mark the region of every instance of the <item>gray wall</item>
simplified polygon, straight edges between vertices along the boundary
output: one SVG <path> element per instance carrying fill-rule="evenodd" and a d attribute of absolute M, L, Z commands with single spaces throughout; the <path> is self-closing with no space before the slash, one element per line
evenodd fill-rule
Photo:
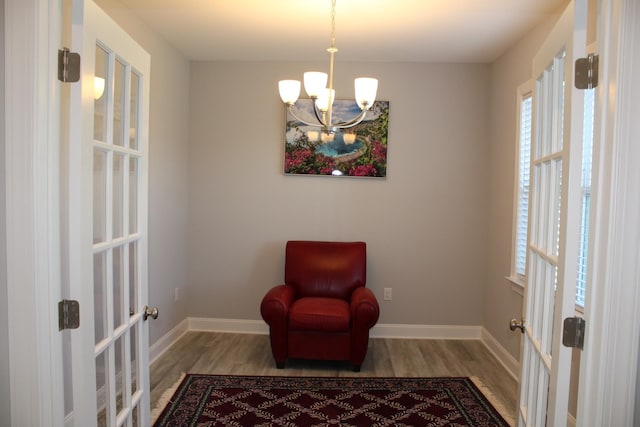
<path fill-rule="evenodd" d="M 6 183 L 5 176 L 5 112 L 4 107 L 5 103 L 4 42 L 4 30 L 0 34 L 0 420 L 10 426 L 10 395 L 9 372 L 9 352 L 8 321 L 7 315 L 8 309 L 6 266 L 6 200 L 5 187 Z M 4 0 L 0 0 L 0 22 L 4 25 Z"/>
<path fill-rule="evenodd" d="M 486 277 L 488 147 L 489 66 L 472 64 L 336 63 L 337 98 L 353 98 L 353 78 L 362 75 L 376 76 L 380 81 L 378 98 L 390 101 L 387 179 L 283 176 L 284 110 L 276 85 L 281 78 L 301 77 L 305 70 L 327 67 L 327 63 L 217 62 L 192 63 L 190 101 L 189 232 L 190 316 L 260 320 L 259 303 L 269 287 L 282 282 L 284 245 L 288 239 L 363 240 L 368 244 L 368 284 L 381 300 L 381 323 L 436 325 L 481 325 L 483 321 L 483 293 Z M 383 287 L 393 287 L 393 301 L 382 301 Z"/>
<path fill-rule="evenodd" d="M 511 289 L 511 284 L 504 278 L 510 275 L 512 240 L 512 229 L 514 210 L 514 189 L 516 172 L 517 122 L 517 87 L 531 79 L 532 59 L 541 44 L 559 16 L 559 14 L 542 23 L 506 52 L 491 65 L 491 100 L 486 104 L 490 111 L 490 135 L 488 171 L 489 175 L 488 192 L 489 205 L 488 226 L 488 238 L 485 248 L 487 255 L 486 261 L 488 274 L 484 291 L 484 326 L 514 358 L 519 359 L 521 334 L 511 332 L 508 327 L 508 323 L 511 318 L 520 318 L 522 311 L 523 297 Z"/>
<path fill-rule="evenodd" d="M 187 181 L 189 121 L 189 63 L 181 54 L 134 16 L 118 0 L 96 0 L 98 4 L 151 55 L 150 119 L 149 206 L 149 306 L 159 306 L 160 315 L 157 320 L 150 322 L 150 343 L 152 344 L 188 316 L 188 303 L 184 297 L 174 300 L 174 289 L 178 288 L 180 294 L 184 296 L 187 283 L 187 214 L 189 190 Z"/>

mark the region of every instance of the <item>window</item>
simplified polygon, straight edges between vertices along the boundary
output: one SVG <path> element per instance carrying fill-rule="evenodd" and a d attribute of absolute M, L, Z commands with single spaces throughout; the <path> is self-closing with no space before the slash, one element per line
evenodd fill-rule
<path fill-rule="evenodd" d="M 586 281 L 588 253 L 590 213 L 591 189 L 592 153 L 593 139 L 594 110 L 595 102 L 595 89 L 589 89 L 585 91 L 584 102 L 583 141 L 581 185 L 582 192 L 580 225 L 579 248 L 577 264 L 578 271 L 576 289 L 576 304 L 579 308 L 583 308 L 585 303 Z"/>
<path fill-rule="evenodd" d="M 517 158 L 517 182 L 515 198 L 514 240 L 513 247 L 511 278 L 524 286 L 526 268 L 528 217 L 530 166 L 532 110 L 532 95 L 529 83 L 518 87 L 518 128 L 517 139 L 518 143 Z"/>

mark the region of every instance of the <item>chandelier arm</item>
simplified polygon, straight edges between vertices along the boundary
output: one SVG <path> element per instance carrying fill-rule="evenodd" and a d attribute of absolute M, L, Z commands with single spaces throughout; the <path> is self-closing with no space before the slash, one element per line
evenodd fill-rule
<path fill-rule="evenodd" d="M 362 122 L 366 116 L 367 110 L 363 110 L 359 115 L 347 122 L 342 123 L 338 123 L 334 125 L 332 125 L 332 127 L 342 129 L 352 127 Z"/>
<path fill-rule="evenodd" d="M 320 121 L 319 119 L 319 123 L 312 123 L 305 120 L 296 115 L 293 110 L 293 105 L 289 105 L 288 108 L 288 112 L 298 121 L 308 126 L 319 127 L 325 128 L 325 124 Z"/>
<path fill-rule="evenodd" d="M 327 127 L 327 123 L 325 122 L 326 118 L 324 117 L 324 113 L 321 112 L 317 106 L 317 105 L 314 99 L 313 104 L 313 108 L 316 118 L 321 125 L 323 127 Z M 323 117 L 320 116 L 322 115 Z"/>

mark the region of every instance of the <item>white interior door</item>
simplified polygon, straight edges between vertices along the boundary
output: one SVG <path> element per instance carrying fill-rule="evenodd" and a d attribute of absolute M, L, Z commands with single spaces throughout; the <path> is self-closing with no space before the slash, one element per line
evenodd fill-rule
<path fill-rule="evenodd" d="M 573 65 L 576 57 L 583 56 L 586 45 L 586 0 L 577 0 L 570 4 L 536 55 L 533 62 L 533 128 L 532 136 L 530 213 L 525 313 L 526 325 L 524 337 L 519 406 L 519 426 L 558 426 L 567 425 L 571 354 L 572 349 L 562 346 L 563 319 L 574 316 L 579 234 L 582 103 L 582 94 L 574 88 Z"/>
<path fill-rule="evenodd" d="M 148 324 L 143 314 L 148 295 L 147 280 L 147 188 L 149 84 L 150 56 L 91 0 L 71 0 L 66 6 L 71 7 L 71 50 L 82 54 L 81 82 L 70 88 L 68 168 L 68 250 L 69 295 L 80 302 L 80 329 L 70 331 L 71 378 L 66 388 L 73 398 L 67 398 L 67 424 L 78 426 L 149 426 Z"/>

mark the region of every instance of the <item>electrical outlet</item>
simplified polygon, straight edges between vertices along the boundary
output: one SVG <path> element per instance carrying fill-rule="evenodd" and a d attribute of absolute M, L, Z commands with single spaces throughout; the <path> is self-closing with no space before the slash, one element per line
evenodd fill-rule
<path fill-rule="evenodd" d="M 175 288 L 174 291 L 174 299 L 176 303 L 179 299 L 179 288 Z"/>
<path fill-rule="evenodd" d="M 392 288 L 384 288 L 384 297 L 383 295 L 384 300 L 389 301 L 393 300 L 392 299 Z"/>

